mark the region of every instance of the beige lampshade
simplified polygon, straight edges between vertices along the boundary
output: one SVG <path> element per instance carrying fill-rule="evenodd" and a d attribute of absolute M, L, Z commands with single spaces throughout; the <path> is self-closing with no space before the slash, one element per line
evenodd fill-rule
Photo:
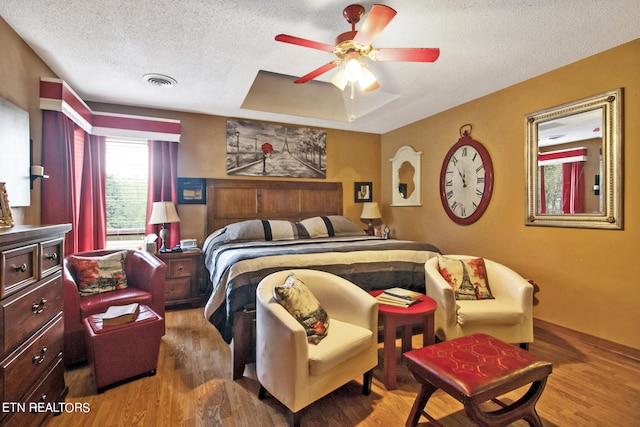
<path fill-rule="evenodd" d="M 150 224 L 160 224 L 169 223 L 180 222 L 180 219 L 177 213 L 174 203 L 169 201 L 163 201 L 159 202 L 153 202 L 151 217 L 149 223 Z"/>
<path fill-rule="evenodd" d="M 381 219 L 381 214 L 377 202 L 364 202 L 363 205 L 363 209 L 360 218 L 368 220 L 375 219 Z"/>

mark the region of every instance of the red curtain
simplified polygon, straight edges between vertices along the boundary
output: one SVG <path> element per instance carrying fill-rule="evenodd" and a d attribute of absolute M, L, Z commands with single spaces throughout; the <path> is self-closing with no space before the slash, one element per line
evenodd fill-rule
<path fill-rule="evenodd" d="M 79 207 L 78 222 L 78 251 L 84 251 L 106 248 L 106 183 L 105 158 L 106 148 L 105 137 L 92 135 L 85 133 L 84 138 L 82 177 L 78 203 Z"/>
<path fill-rule="evenodd" d="M 105 205 L 104 158 L 104 138 L 90 136 L 65 115 L 60 112 L 44 110 L 43 117 L 42 155 L 44 168 L 51 178 L 42 180 L 41 217 L 42 224 L 70 223 L 73 229 L 67 233 L 65 243 L 65 255 L 88 250 L 104 248 L 106 237 Z"/>
<path fill-rule="evenodd" d="M 538 213 L 542 214 L 546 213 L 547 208 L 546 207 L 546 193 L 544 173 L 544 166 L 539 166 L 539 185 L 540 189 L 539 192 L 540 196 Z"/>
<path fill-rule="evenodd" d="M 562 213 L 583 213 L 585 210 L 585 195 L 584 172 L 584 162 L 581 161 L 577 162 L 563 163 L 562 168 Z"/>
<path fill-rule="evenodd" d="M 53 224 L 68 223 L 72 224 L 72 229 L 66 234 L 65 249 L 65 255 L 77 252 L 77 231 L 75 226 L 77 223 L 75 205 L 75 176 L 73 172 L 75 168 L 75 142 L 74 138 L 75 126 L 72 120 L 59 112 L 44 110 L 43 115 L 42 156 L 43 165 L 50 178 L 42 180 L 41 213 L 41 224 Z"/>
<path fill-rule="evenodd" d="M 148 223 L 151 214 L 153 202 L 164 201 L 172 201 L 177 206 L 178 195 L 177 186 L 177 158 L 178 146 L 177 142 L 149 140 L 149 173 L 146 230 L 146 234 L 154 233 L 158 235 L 161 225 L 157 224 L 152 225 Z M 166 225 L 169 232 L 169 237 L 166 243 L 167 248 L 172 248 L 180 243 L 180 228 L 179 223 L 170 223 Z"/>

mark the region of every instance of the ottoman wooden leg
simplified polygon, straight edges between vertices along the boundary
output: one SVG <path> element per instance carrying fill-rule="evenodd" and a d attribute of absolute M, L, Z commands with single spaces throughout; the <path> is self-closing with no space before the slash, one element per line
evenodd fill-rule
<path fill-rule="evenodd" d="M 420 378 L 415 378 L 422 384 L 421 389 L 415 400 L 409 415 L 406 422 L 406 427 L 415 427 L 418 423 L 421 416 L 423 415 L 431 421 L 432 419 L 424 410 L 427 403 L 432 394 L 438 389 L 436 387 Z"/>
<path fill-rule="evenodd" d="M 534 381 L 527 392 L 519 399 L 515 402 L 496 411 L 486 412 L 482 411 L 478 406 L 481 402 L 470 401 L 464 404 L 467 415 L 481 426 L 492 427 L 506 426 L 518 420 L 523 419 L 527 421 L 530 426 L 537 427 L 543 427 L 542 423 L 535 409 L 535 406 L 541 395 L 546 385 L 547 377 L 538 381 Z"/>

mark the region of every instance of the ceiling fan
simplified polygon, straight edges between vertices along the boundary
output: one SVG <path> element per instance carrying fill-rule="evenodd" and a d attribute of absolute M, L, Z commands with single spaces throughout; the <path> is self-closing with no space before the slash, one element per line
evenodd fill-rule
<path fill-rule="evenodd" d="M 344 32 L 336 37 L 335 46 L 284 34 L 280 34 L 275 37 L 276 41 L 283 42 L 324 51 L 335 54 L 338 58 L 293 81 L 298 84 L 305 83 L 339 66 L 344 65 L 331 79 L 331 83 L 343 90 L 348 82 L 354 83 L 358 82 L 362 90 L 368 92 L 376 89 L 380 86 L 375 77 L 368 68 L 367 59 L 374 61 L 429 62 L 436 61 L 440 53 L 439 48 L 375 48 L 371 45 L 375 39 L 384 29 L 395 16 L 397 12 L 388 6 L 376 4 L 372 6 L 371 10 L 357 32 L 355 27 L 365 12 L 363 5 L 353 4 L 346 7 L 343 11 L 343 16 L 352 27 L 351 31 Z"/>

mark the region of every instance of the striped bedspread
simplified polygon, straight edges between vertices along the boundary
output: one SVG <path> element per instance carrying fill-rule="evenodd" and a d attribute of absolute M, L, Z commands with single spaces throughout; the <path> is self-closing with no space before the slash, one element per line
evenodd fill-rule
<path fill-rule="evenodd" d="M 205 264 L 211 277 L 213 289 L 205 307 L 205 317 L 219 330 L 225 342 L 230 343 L 232 338 L 234 313 L 242 310 L 255 308 L 255 291 L 260 280 L 273 272 L 284 269 L 307 268 L 325 271 L 341 276 L 368 291 L 398 286 L 425 293 L 424 263 L 440 251 L 432 245 L 418 242 L 398 240 L 387 240 L 366 236 L 350 236 L 294 240 L 237 242 L 204 248 Z"/>

